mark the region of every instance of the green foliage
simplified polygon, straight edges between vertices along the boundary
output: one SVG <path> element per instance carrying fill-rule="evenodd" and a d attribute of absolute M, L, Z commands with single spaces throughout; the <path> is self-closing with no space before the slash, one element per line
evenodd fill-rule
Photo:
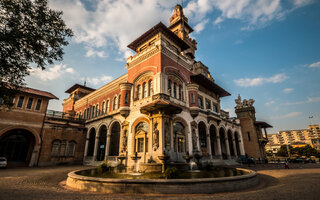
<path fill-rule="evenodd" d="M 166 169 L 164 173 L 165 178 L 169 179 L 176 178 L 178 175 L 178 169 L 175 167 L 170 167 Z"/>
<path fill-rule="evenodd" d="M 15 96 L 19 87 L 24 86 L 24 78 L 28 75 L 32 65 L 44 69 L 47 64 L 53 64 L 53 62 L 62 60 L 63 52 L 62 46 L 68 45 L 67 37 L 71 37 L 73 34 L 71 29 L 67 28 L 61 17 L 62 12 L 53 10 L 48 7 L 48 0 L 0 0 L 0 85 L 0 97 L 3 101 L 2 103 L 8 107 L 13 106 L 10 103 L 10 99 Z"/>
<path fill-rule="evenodd" d="M 307 146 L 293 148 L 292 146 L 289 146 L 290 155 L 307 156 L 305 157 L 315 156 L 319 156 L 319 154 L 316 149 L 313 148 L 309 145 L 305 145 Z M 287 145 L 282 145 L 281 147 L 276 154 L 278 156 L 284 157 L 288 157 L 289 155 L 287 149 Z"/>
<path fill-rule="evenodd" d="M 105 162 L 103 163 L 102 164 L 98 166 L 97 170 L 99 174 L 104 174 L 102 173 L 110 172 L 112 168 L 108 163 Z"/>

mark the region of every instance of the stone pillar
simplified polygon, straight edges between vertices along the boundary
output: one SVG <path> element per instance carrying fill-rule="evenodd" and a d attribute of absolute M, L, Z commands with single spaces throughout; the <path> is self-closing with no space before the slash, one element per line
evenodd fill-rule
<path fill-rule="evenodd" d="M 84 160 L 87 155 L 88 147 L 89 142 L 89 138 L 87 136 L 86 139 L 85 145 L 84 156 Z"/>
<path fill-rule="evenodd" d="M 237 155 L 236 144 L 234 135 L 232 135 L 232 144 L 234 148 L 233 147 L 235 157 L 239 156 Z"/>
<path fill-rule="evenodd" d="M 216 155 L 220 158 L 218 159 L 223 159 L 222 156 L 221 144 L 220 140 L 220 136 L 218 134 L 216 138 L 217 146 L 217 150 Z"/>
<path fill-rule="evenodd" d="M 240 152 L 241 155 L 245 155 L 244 142 L 243 144 L 242 132 L 241 135 L 239 131 L 239 139 L 238 137 L 239 142 Z"/>
<path fill-rule="evenodd" d="M 33 150 L 32 153 L 29 164 L 29 167 L 36 166 L 37 164 L 38 157 L 41 155 L 39 155 L 40 145 L 35 145 Z"/>
<path fill-rule="evenodd" d="M 97 153 L 99 142 L 99 137 L 97 133 L 96 135 L 94 148 L 93 159 L 94 162 L 96 159 Z"/>
<path fill-rule="evenodd" d="M 226 147 L 227 157 L 228 159 L 232 159 L 231 158 L 230 152 L 229 141 L 226 133 L 225 140 Z"/>
<path fill-rule="evenodd" d="M 105 159 L 106 161 L 106 159 L 109 155 L 110 143 L 110 139 L 111 133 L 108 133 L 107 136 L 107 143 L 106 148 Z"/>
<path fill-rule="evenodd" d="M 210 129 L 206 128 L 206 132 L 207 146 L 207 151 L 208 155 L 212 158 L 212 152 L 211 147 L 212 149 L 211 144 L 210 135 L 209 130 Z"/>

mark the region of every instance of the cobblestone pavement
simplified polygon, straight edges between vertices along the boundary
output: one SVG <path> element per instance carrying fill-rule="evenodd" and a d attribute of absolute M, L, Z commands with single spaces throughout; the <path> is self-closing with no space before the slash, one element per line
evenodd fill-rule
<path fill-rule="evenodd" d="M 320 199 L 320 164 L 306 164 L 304 165 L 294 165 L 290 166 L 297 169 L 282 169 L 283 165 L 258 165 L 249 167 L 241 166 L 244 168 L 257 169 L 261 182 L 257 187 L 242 191 L 204 195 L 143 195 L 105 194 L 88 193 L 76 191 L 66 190 L 58 184 L 66 178 L 69 171 L 87 167 L 79 166 L 63 166 L 40 168 L 27 168 L 5 169 L 0 169 L 0 200 L 15 200 L 44 199 L 48 200 L 53 199 L 55 200 L 60 199 L 138 199 L 202 199 L 235 200 L 246 199 L 244 200 L 269 199 L 279 200 L 286 199 Z"/>

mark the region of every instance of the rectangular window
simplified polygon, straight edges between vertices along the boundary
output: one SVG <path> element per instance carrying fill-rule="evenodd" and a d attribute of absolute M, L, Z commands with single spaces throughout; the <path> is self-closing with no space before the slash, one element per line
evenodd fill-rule
<path fill-rule="evenodd" d="M 203 100 L 202 97 L 199 96 L 198 99 L 198 104 L 199 108 L 203 109 L 204 108 L 203 104 Z"/>
<path fill-rule="evenodd" d="M 182 88 L 183 87 L 179 86 L 179 95 L 178 99 L 181 100 L 182 98 Z"/>
<path fill-rule="evenodd" d="M 170 96 L 172 95 L 171 92 L 171 80 L 168 80 L 168 92 Z"/>
<path fill-rule="evenodd" d="M 27 109 L 31 109 L 32 107 L 33 102 L 33 98 L 29 98 L 28 101 L 27 105 Z"/>
<path fill-rule="evenodd" d="M 42 101 L 43 100 L 39 99 L 38 98 L 35 110 L 40 110 Z"/>
<path fill-rule="evenodd" d="M 24 99 L 24 96 L 20 96 L 18 102 L 17 107 L 20 108 L 22 107 Z"/>
<path fill-rule="evenodd" d="M 137 152 L 143 152 L 144 148 L 144 138 L 138 138 L 137 141 L 138 145 L 137 143 Z"/>
<path fill-rule="evenodd" d="M 66 154 L 66 144 L 67 146 L 66 141 L 62 141 L 60 147 L 60 154 L 58 155 L 62 156 L 65 156 Z"/>
<path fill-rule="evenodd" d="M 191 96 L 191 103 L 194 104 L 195 102 L 194 94 L 192 92 L 190 96 Z"/>
<path fill-rule="evenodd" d="M 247 132 L 248 137 L 248 141 L 251 141 L 250 132 Z"/>
<path fill-rule="evenodd" d="M 0 96 L 0 106 L 2 104 L 3 100 Z"/>
<path fill-rule="evenodd" d="M 74 156 L 75 147 L 75 143 L 74 142 L 70 142 L 68 145 L 68 156 Z"/>
<path fill-rule="evenodd" d="M 206 109 L 211 109 L 211 104 L 210 100 L 206 99 Z"/>
<path fill-rule="evenodd" d="M 175 92 L 177 92 L 176 88 L 177 86 L 175 82 L 174 85 L 173 94 L 174 98 L 177 98 L 177 93 Z"/>
<path fill-rule="evenodd" d="M 216 113 L 218 113 L 217 108 L 217 106 L 215 105 L 213 105 L 213 111 Z"/>

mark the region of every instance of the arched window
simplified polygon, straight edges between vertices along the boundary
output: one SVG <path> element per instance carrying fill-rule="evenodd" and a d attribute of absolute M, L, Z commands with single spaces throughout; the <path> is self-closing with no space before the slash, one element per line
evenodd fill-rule
<path fill-rule="evenodd" d="M 118 99 L 118 103 L 117 107 L 119 110 L 120 107 L 121 95 L 119 95 Z"/>
<path fill-rule="evenodd" d="M 203 109 L 204 108 L 203 103 L 203 98 L 200 96 L 198 96 L 198 104 L 199 108 Z"/>
<path fill-rule="evenodd" d="M 60 142 L 59 140 L 56 140 L 52 142 L 51 156 L 54 157 L 59 156 Z"/>
<path fill-rule="evenodd" d="M 117 96 L 115 96 L 113 100 L 113 110 L 116 110 L 117 106 Z"/>
<path fill-rule="evenodd" d="M 144 82 L 142 86 L 142 98 L 145 98 L 147 95 L 147 89 L 146 91 L 147 87 L 146 89 L 146 83 Z"/>
<path fill-rule="evenodd" d="M 102 116 L 105 112 L 105 101 L 102 102 L 101 112 Z"/>
<path fill-rule="evenodd" d="M 141 153 L 142 152 L 148 152 L 148 140 L 147 136 L 148 130 L 149 128 L 147 123 L 145 122 L 140 122 L 136 125 L 135 130 L 135 152 Z"/>
<path fill-rule="evenodd" d="M 66 152 L 67 142 L 66 141 L 62 141 L 60 145 L 60 154 L 58 155 L 62 156 L 66 156 Z"/>
<path fill-rule="evenodd" d="M 182 88 L 180 84 L 179 87 L 179 91 L 178 96 L 179 94 L 178 99 L 181 100 L 182 100 Z"/>
<path fill-rule="evenodd" d="M 92 112 L 91 118 L 95 117 L 95 106 L 93 106 L 92 109 L 91 113 Z"/>
<path fill-rule="evenodd" d="M 108 113 L 109 111 L 110 105 L 110 101 L 108 99 L 106 102 L 106 108 L 105 112 Z"/>
<path fill-rule="evenodd" d="M 68 143 L 68 151 L 67 156 L 72 156 L 70 157 L 74 156 L 75 151 L 76 143 L 75 141 L 72 141 Z"/>
<path fill-rule="evenodd" d="M 177 87 L 176 83 L 174 83 L 173 94 L 174 98 L 177 98 Z"/>
<path fill-rule="evenodd" d="M 136 95 L 136 99 L 139 100 L 140 99 L 140 95 L 141 91 L 140 90 L 140 85 L 138 85 L 137 88 Z"/>
<path fill-rule="evenodd" d="M 171 97 L 172 94 L 171 92 L 172 88 L 171 83 L 172 85 L 170 78 L 168 81 L 168 92 Z"/>
<path fill-rule="evenodd" d="M 153 92 L 152 89 L 153 91 L 152 80 L 149 80 L 148 85 L 148 96 L 150 96 L 154 93 Z"/>
<path fill-rule="evenodd" d="M 173 124 L 173 130 L 175 142 L 174 141 L 175 146 L 175 148 L 174 146 L 176 152 L 185 152 L 186 150 L 186 144 L 185 129 L 184 125 L 180 122 L 176 122 L 174 123 Z"/>
<path fill-rule="evenodd" d="M 97 103 L 96 107 L 96 111 L 95 116 L 99 116 L 99 105 Z"/>

